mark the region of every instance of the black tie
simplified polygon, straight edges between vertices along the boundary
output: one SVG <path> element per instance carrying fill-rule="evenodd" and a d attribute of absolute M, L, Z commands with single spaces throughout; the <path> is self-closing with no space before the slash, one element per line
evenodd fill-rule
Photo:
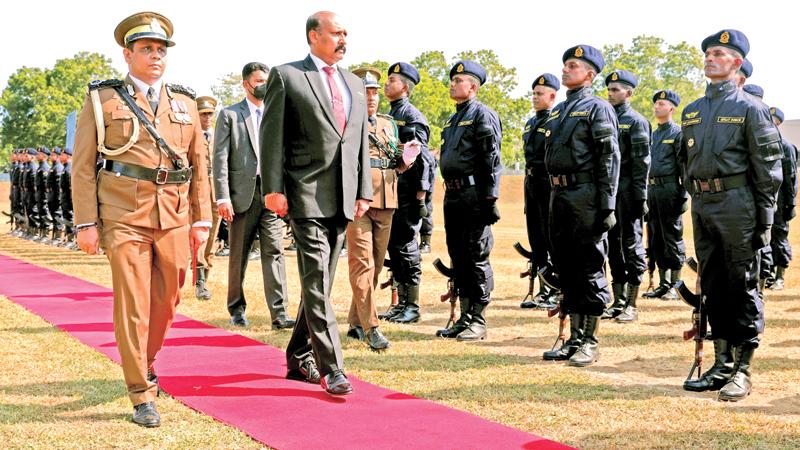
<path fill-rule="evenodd" d="M 155 116 L 157 110 L 158 104 L 158 102 L 155 97 L 155 93 L 153 88 L 149 87 L 146 97 L 151 106 L 152 111 Z"/>

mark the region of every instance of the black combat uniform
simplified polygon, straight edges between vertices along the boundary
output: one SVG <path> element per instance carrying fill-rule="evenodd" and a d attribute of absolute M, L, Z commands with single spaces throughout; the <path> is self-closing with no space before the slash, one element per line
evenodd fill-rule
<path fill-rule="evenodd" d="M 38 215 L 36 207 L 35 175 L 38 167 L 35 161 L 29 161 L 23 165 L 23 169 L 21 178 L 23 203 L 24 207 L 24 212 L 26 220 L 26 226 L 25 237 L 30 238 L 35 237 L 36 230 L 38 229 Z M 33 153 L 29 148 L 28 155 L 35 155 L 35 150 Z"/>
<path fill-rule="evenodd" d="M 57 241 L 63 228 L 61 224 L 60 197 L 60 185 L 59 187 L 60 178 L 63 172 L 63 166 L 57 159 L 51 166 L 46 178 L 47 194 L 47 207 L 51 223 L 53 240 Z"/>
<path fill-rule="evenodd" d="M 11 211 L 12 215 L 14 218 L 14 229 L 13 231 L 15 236 L 19 235 L 22 229 L 22 220 L 24 217 L 21 196 L 21 183 L 22 163 L 18 160 L 13 164 L 10 176 L 11 187 L 9 201 L 10 199 Z M 15 149 L 14 152 L 19 158 L 20 151 Z"/>
<path fill-rule="evenodd" d="M 38 236 L 37 240 L 46 240 L 48 227 L 50 221 L 47 206 L 47 176 L 50 170 L 50 166 L 47 159 L 40 161 L 35 176 L 35 195 L 38 229 Z M 45 154 L 49 157 L 49 149 Z"/>
<path fill-rule="evenodd" d="M 772 252 L 772 261 L 774 269 L 770 267 L 770 273 L 774 270 L 769 287 L 775 290 L 782 290 L 784 286 L 784 274 L 792 259 L 792 251 L 788 236 L 789 232 L 789 222 L 796 214 L 797 180 L 797 148 L 782 136 L 781 143 L 783 154 L 781 161 L 783 177 L 781 188 L 778 194 L 770 245 Z"/>
<path fill-rule="evenodd" d="M 750 364 L 764 328 L 763 305 L 758 286 L 759 268 L 758 250 L 768 245 L 777 192 L 782 180 L 780 135 L 771 118 L 769 110 L 751 96 L 738 89 L 733 79 L 707 85 L 705 96 L 688 105 L 682 113 L 683 141 L 680 157 L 686 168 L 687 187 L 692 196 L 692 218 L 696 253 L 699 261 L 699 274 L 709 322 L 715 339 L 715 365 L 697 381 L 687 381 L 683 386 L 690 390 L 717 390 L 724 383 L 719 395 L 720 400 L 737 401 L 750 393 Z M 745 57 L 750 46 L 743 33 L 735 30 L 723 30 L 703 40 L 702 49 L 720 46 L 732 48 Z M 731 355 L 732 359 L 720 360 L 720 355 Z"/>
<path fill-rule="evenodd" d="M 61 213 L 64 223 L 65 242 L 69 246 L 76 248 L 74 240 L 73 207 L 71 187 L 71 181 L 72 163 L 70 159 L 64 166 L 62 174 L 59 181 L 60 189 L 60 202 Z M 72 155 L 72 150 L 66 148 L 61 150 L 69 155 Z"/>

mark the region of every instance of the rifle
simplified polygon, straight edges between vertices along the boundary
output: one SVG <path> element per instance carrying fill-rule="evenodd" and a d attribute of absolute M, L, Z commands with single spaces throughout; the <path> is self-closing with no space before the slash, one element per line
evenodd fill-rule
<path fill-rule="evenodd" d="M 449 319 L 445 328 L 450 328 L 456 319 L 455 314 L 455 306 L 458 299 L 458 294 L 454 282 L 455 275 L 453 269 L 444 265 L 440 258 L 436 258 L 433 263 L 434 268 L 442 275 L 448 279 L 447 285 L 448 287 L 448 291 L 440 296 L 440 302 L 450 301 L 450 314 Z"/>
<path fill-rule="evenodd" d="M 547 314 L 548 318 L 558 315 L 559 319 L 557 339 L 555 341 L 551 349 L 551 350 L 555 350 L 556 348 L 564 345 L 566 341 L 566 325 L 567 315 L 565 311 L 561 308 L 561 302 L 563 299 L 563 294 L 559 294 L 559 300 L 557 306 L 554 308 L 547 310 Z"/>
<path fill-rule="evenodd" d="M 391 304 L 389 308 L 391 311 L 391 308 L 398 304 L 398 299 L 397 286 L 394 282 L 393 274 L 390 263 L 390 259 L 384 259 L 383 265 L 387 270 L 388 279 L 379 285 L 380 289 L 385 289 L 389 287 L 391 288 Z"/>
<path fill-rule="evenodd" d="M 705 309 L 705 296 L 696 294 L 690 291 L 682 280 L 674 285 L 682 300 L 693 308 L 692 315 L 692 328 L 683 333 L 683 340 L 694 340 L 695 346 L 695 352 L 694 361 L 687 377 L 686 381 L 691 381 L 695 370 L 699 379 L 702 373 L 703 351 L 703 342 L 705 338 L 707 330 L 707 315 Z"/>
<path fill-rule="evenodd" d="M 698 264 L 697 260 L 693 257 L 690 256 L 690 257 L 686 259 L 686 263 L 687 265 L 693 272 L 698 273 Z"/>
<path fill-rule="evenodd" d="M 7 222 L 5 223 L 11 224 L 10 228 L 13 229 L 14 227 L 14 222 L 15 218 L 14 215 L 11 214 L 5 211 L 2 211 L 3 215 L 7 216 L 9 218 Z"/>
<path fill-rule="evenodd" d="M 529 291 L 523 299 L 523 303 L 529 299 L 533 302 L 533 296 L 535 277 L 533 269 L 533 253 L 524 248 L 520 242 L 516 242 L 513 247 L 520 255 L 526 259 L 527 263 L 527 269 L 519 274 L 520 278 L 529 278 Z"/>

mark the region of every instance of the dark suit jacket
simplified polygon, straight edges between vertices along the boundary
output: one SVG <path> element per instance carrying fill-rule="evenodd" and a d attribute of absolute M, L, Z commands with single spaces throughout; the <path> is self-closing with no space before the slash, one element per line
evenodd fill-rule
<path fill-rule="evenodd" d="M 322 80 L 310 56 L 305 59 L 275 67 L 270 71 L 264 113 L 260 131 L 262 193 L 284 192 L 288 200 L 291 218 L 329 218 L 341 214 L 349 220 L 353 220 L 353 212 L 356 199 L 372 200 L 372 182 L 369 161 L 368 130 L 365 90 L 362 81 L 350 72 L 339 68 L 350 91 L 352 100 L 349 117 L 343 136 L 337 129 L 329 95 L 325 93 L 329 88 Z"/>
<path fill-rule="evenodd" d="M 249 209 L 254 197 L 258 160 L 253 145 L 256 131 L 250 120 L 250 112 L 247 102 L 244 98 L 241 102 L 223 109 L 219 114 L 214 134 L 213 179 L 217 199 L 230 199 L 235 213 L 243 213 Z"/>

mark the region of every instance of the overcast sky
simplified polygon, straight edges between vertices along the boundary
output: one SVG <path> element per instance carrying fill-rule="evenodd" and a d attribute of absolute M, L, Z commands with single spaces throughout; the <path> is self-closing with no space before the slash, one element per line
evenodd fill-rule
<path fill-rule="evenodd" d="M 576 44 L 588 44 L 599 48 L 607 44 L 630 44 L 634 36 L 646 34 L 664 38 L 669 44 L 685 41 L 698 47 L 703 38 L 726 27 L 745 31 L 752 45 L 749 57 L 755 68 L 750 81 L 765 88 L 765 101 L 784 110 L 787 119 L 800 119 L 800 92 L 784 74 L 797 74 L 798 62 L 794 54 L 799 41 L 795 14 L 789 12 L 788 3 L 731 1 L 710 3 L 701 1 L 635 1 L 607 7 L 604 2 L 576 0 L 569 2 L 525 2 L 500 0 L 447 2 L 408 0 L 394 2 L 364 1 L 296 1 L 290 2 L 244 1 L 218 1 L 214 2 L 129 0 L 28 2 L 23 0 L 2 3 L 5 22 L 0 31 L 6 50 L 0 62 L 0 90 L 5 88 L 9 76 L 21 66 L 52 67 L 55 61 L 82 51 L 98 52 L 112 58 L 113 64 L 122 74 L 128 72 L 120 49 L 113 39 L 113 30 L 124 17 L 136 12 L 150 10 L 165 14 L 174 23 L 175 29 L 165 80 L 193 87 L 199 95 L 210 95 L 210 87 L 223 74 L 240 71 L 245 62 L 261 61 L 271 66 L 303 58 L 309 52 L 304 36 L 304 22 L 311 13 L 323 9 L 336 11 L 349 32 L 348 52 L 342 63 L 346 65 L 365 60 L 409 61 L 425 50 L 442 50 L 449 58 L 463 50 L 493 49 L 504 65 L 518 68 L 521 95 L 533 79 L 542 72 L 560 73 L 562 51 Z"/>

